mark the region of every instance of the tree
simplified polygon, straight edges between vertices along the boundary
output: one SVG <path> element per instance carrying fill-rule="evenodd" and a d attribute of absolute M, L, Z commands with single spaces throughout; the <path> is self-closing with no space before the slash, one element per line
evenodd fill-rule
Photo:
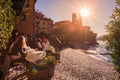
<path fill-rule="evenodd" d="M 7 49 L 8 41 L 9 43 L 9 38 L 11 37 L 11 33 L 14 27 L 14 15 L 15 13 L 12 8 L 11 9 L 12 4 L 11 0 L 0 0 L 0 50 L 4 50 Z"/>
<path fill-rule="evenodd" d="M 109 48 L 111 50 L 112 54 L 111 54 L 113 61 L 114 65 L 115 63 L 115 67 L 120 73 L 120 0 L 116 0 L 116 5 L 114 9 L 112 14 L 111 19 L 107 25 L 106 26 L 106 30 L 107 28 L 108 35 L 105 37 L 108 43 L 108 47 L 106 48 Z"/>

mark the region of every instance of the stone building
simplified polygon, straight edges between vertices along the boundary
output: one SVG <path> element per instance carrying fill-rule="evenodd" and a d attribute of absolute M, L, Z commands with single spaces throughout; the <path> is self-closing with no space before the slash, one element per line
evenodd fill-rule
<path fill-rule="evenodd" d="M 96 38 L 97 34 L 92 31 L 91 30 L 90 26 L 84 26 L 82 23 L 82 17 L 79 15 L 78 17 L 75 12 L 74 14 L 73 12 L 72 19 L 72 23 L 73 23 L 76 30 L 80 36 L 80 37 L 84 39 L 82 40 L 86 43 L 87 41 L 87 43 L 91 42 L 89 43 L 94 43 L 95 42 L 96 44 Z"/>
<path fill-rule="evenodd" d="M 48 32 L 52 29 L 53 25 L 53 20 L 44 16 L 44 14 L 40 12 L 35 12 L 35 25 L 34 23 L 35 29 L 34 30 L 35 34 L 39 34 L 41 30 L 46 30 Z"/>
<path fill-rule="evenodd" d="M 72 22 L 74 25 L 78 25 L 82 27 L 82 20 L 81 16 L 76 14 L 77 13 L 73 13 L 72 16 Z"/>
<path fill-rule="evenodd" d="M 55 23 L 54 27 L 61 27 L 60 30 L 62 28 L 61 32 L 62 30 L 61 34 L 62 32 L 63 34 L 67 32 L 72 34 L 71 35 L 70 37 L 73 38 L 77 38 L 75 40 L 79 42 L 85 43 L 89 44 L 87 43 L 92 43 L 92 44 L 96 43 L 96 38 L 97 34 L 92 31 L 91 30 L 90 26 L 84 26 L 82 23 L 82 17 L 81 16 L 76 14 L 77 13 L 73 13 L 72 16 L 72 22 L 70 21 L 60 21 Z"/>
<path fill-rule="evenodd" d="M 17 30 L 21 33 L 23 33 L 33 36 L 34 34 L 34 18 L 35 6 L 35 2 L 38 0 L 12 0 L 13 2 L 13 8 L 16 12 L 17 13 L 16 16 L 17 14 L 15 26 L 15 30 Z"/>
<path fill-rule="evenodd" d="M 67 21 L 61 21 L 57 22 L 54 24 L 54 28 L 58 27 L 58 28 L 63 30 L 60 31 L 65 32 L 74 32 L 75 28 L 74 30 L 74 26 L 72 22 L 65 20 Z"/>

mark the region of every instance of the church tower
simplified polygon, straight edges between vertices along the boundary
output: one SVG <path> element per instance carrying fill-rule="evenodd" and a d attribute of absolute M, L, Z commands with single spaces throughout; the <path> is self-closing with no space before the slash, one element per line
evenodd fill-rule
<path fill-rule="evenodd" d="M 77 24 L 77 17 L 76 13 L 73 13 L 72 16 L 72 22 L 73 24 Z"/>
<path fill-rule="evenodd" d="M 82 26 L 82 18 L 80 14 L 78 17 L 76 13 L 73 13 L 72 16 L 72 23 L 76 25 L 76 24 Z"/>
<path fill-rule="evenodd" d="M 79 25 L 82 26 L 82 19 L 81 15 L 79 15 L 78 22 Z"/>

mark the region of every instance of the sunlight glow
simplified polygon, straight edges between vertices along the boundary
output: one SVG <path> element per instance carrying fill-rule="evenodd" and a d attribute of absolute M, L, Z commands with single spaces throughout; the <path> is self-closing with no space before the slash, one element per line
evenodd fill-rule
<path fill-rule="evenodd" d="M 89 10 L 86 8 L 84 8 L 80 10 L 80 13 L 82 17 L 87 17 L 89 14 Z"/>

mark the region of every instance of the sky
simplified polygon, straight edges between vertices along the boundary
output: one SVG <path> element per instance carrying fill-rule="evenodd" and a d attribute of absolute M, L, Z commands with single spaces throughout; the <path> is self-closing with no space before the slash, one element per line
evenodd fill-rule
<path fill-rule="evenodd" d="M 80 10 L 83 8 L 87 8 L 89 11 L 89 15 L 87 17 L 83 18 L 82 17 L 83 22 L 83 26 L 84 25 L 90 26 L 92 31 L 96 33 L 97 33 L 98 37 L 99 36 L 106 34 L 106 32 L 105 25 L 110 21 L 110 17 L 112 14 L 114 8 L 116 4 L 115 5 L 115 0 L 37 0 L 36 4 L 35 5 L 35 9 L 38 10 L 43 13 L 46 17 L 50 18 L 55 22 L 67 20 L 72 21 L 72 13 L 74 13 L 74 12 L 78 14 L 80 14 Z"/>

